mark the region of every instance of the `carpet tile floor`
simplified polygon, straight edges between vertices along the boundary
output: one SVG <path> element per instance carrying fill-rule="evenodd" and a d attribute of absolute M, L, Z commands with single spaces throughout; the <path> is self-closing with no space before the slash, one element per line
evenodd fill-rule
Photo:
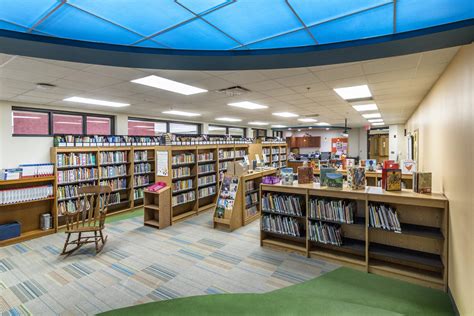
<path fill-rule="evenodd" d="M 106 224 L 107 243 L 102 253 L 96 255 L 93 246 L 85 246 L 69 257 L 59 256 L 66 236 L 60 233 L 6 247 L 0 248 L 0 315 L 88 315 L 137 304 L 180 297 L 222 293 L 259 293 L 271 291 L 318 277 L 340 266 L 290 253 L 276 251 L 260 247 L 258 221 L 231 233 L 224 231 L 212 229 L 212 213 L 208 212 L 161 230 L 144 226 L 142 217 L 136 217 Z"/>

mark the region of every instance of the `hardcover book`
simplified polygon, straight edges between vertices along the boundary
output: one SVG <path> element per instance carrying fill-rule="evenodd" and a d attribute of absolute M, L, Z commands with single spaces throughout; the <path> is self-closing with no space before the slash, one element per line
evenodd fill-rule
<path fill-rule="evenodd" d="M 359 167 L 354 167 L 350 169 L 349 168 L 348 179 L 350 178 L 350 181 L 348 181 L 352 190 L 361 190 L 365 189 L 366 185 L 365 168 Z"/>
<path fill-rule="evenodd" d="M 426 172 L 415 172 L 413 175 L 414 179 L 414 183 L 413 187 L 415 192 L 420 193 L 431 193 L 432 189 L 432 173 Z"/>
<path fill-rule="evenodd" d="M 402 160 L 401 164 L 402 172 L 402 173 L 407 174 L 411 174 L 415 172 L 416 172 L 416 162 L 412 160 Z"/>
<path fill-rule="evenodd" d="M 383 162 L 382 177 L 382 188 L 386 188 L 387 172 L 388 169 L 400 169 L 399 164 L 391 160 L 387 160 Z"/>
<path fill-rule="evenodd" d="M 320 185 L 323 186 L 327 186 L 327 179 L 326 175 L 329 173 L 335 173 L 336 171 L 336 169 L 334 168 L 321 168 L 320 171 Z"/>
<path fill-rule="evenodd" d="M 375 172 L 376 170 L 377 163 L 376 159 L 368 159 L 365 161 L 365 165 L 366 171 L 368 171 Z"/>
<path fill-rule="evenodd" d="M 338 173 L 327 173 L 326 176 L 327 186 L 330 188 L 342 189 L 343 187 L 343 175 Z"/>
<path fill-rule="evenodd" d="M 385 187 L 386 191 L 401 191 L 401 170 L 399 169 L 384 169 L 386 172 L 386 177 L 387 175 L 386 181 L 386 185 Z"/>

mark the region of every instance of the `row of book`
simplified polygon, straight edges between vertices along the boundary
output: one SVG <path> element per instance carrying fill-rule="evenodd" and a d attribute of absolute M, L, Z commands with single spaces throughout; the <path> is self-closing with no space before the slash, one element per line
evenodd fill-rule
<path fill-rule="evenodd" d="M 212 152 L 208 152 L 204 153 L 199 153 L 198 156 L 198 161 L 207 161 L 214 160 L 214 153 Z"/>
<path fill-rule="evenodd" d="M 253 203 L 254 204 L 258 202 L 258 192 L 253 192 L 255 193 L 247 194 L 245 196 L 245 200 L 246 208 L 250 207 Z"/>
<path fill-rule="evenodd" d="M 228 162 L 219 162 L 219 170 L 226 170 L 228 166 Z"/>
<path fill-rule="evenodd" d="M 191 168 L 189 167 L 180 167 L 178 168 L 173 168 L 172 171 L 172 177 L 174 178 L 178 178 L 188 176 L 192 175 L 191 174 Z"/>
<path fill-rule="evenodd" d="M 57 198 L 58 200 L 67 199 L 77 198 L 78 196 L 78 190 L 81 186 L 82 187 L 90 186 L 92 184 L 86 183 L 85 184 L 77 185 L 69 185 L 61 186 L 57 188 Z"/>
<path fill-rule="evenodd" d="M 196 198 L 195 191 L 190 191 L 172 197 L 172 206 L 176 206 L 177 205 L 186 203 L 194 201 Z"/>
<path fill-rule="evenodd" d="M 234 151 L 232 150 L 219 150 L 219 159 L 227 159 L 234 158 L 235 156 Z"/>
<path fill-rule="evenodd" d="M 135 174 L 140 173 L 147 173 L 152 172 L 152 165 L 149 163 L 139 163 L 134 165 L 134 172 Z"/>
<path fill-rule="evenodd" d="M 201 187 L 198 191 L 198 194 L 199 198 L 203 198 L 209 196 L 215 195 L 217 193 L 216 186 L 210 186 L 202 188 Z"/>
<path fill-rule="evenodd" d="M 63 201 L 58 203 L 58 214 L 60 215 L 64 215 L 68 212 L 74 212 L 78 209 L 80 201 L 78 200 L 69 200 L 67 201 Z"/>
<path fill-rule="evenodd" d="M 85 166 L 96 165 L 97 162 L 95 153 L 64 153 L 60 154 L 56 154 L 56 165 L 57 167 L 78 166 Z"/>
<path fill-rule="evenodd" d="M 252 207 L 246 209 L 246 216 L 249 217 L 256 215 L 258 213 L 258 209 L 257 205 L 255 205 L 251 206 Z"/>
<path fill-rule="evenodd" d="M 277 154 L 281 153 L 280 152 L 279 148 L 272 148 L 272 152 L 271 150 L 272 155 Z"/>
<path fill-rule="evenodd" d="M 187 179 L 189 180 L 180 180 L 172 183 L 172 188 L 173 192 L 175 192 L 179 191 L 193 188 L 193 180 L 191 179 Z"/>
<path fill-rule="evenodd" d="M 325 223 L 317 222 L 312 223 L 310 222 L 308 226 L 309 239 L 313 241 L 325 244 L 329 244 L 338 246 L 342 245 L 342 233 L 340 225 L 333 225 Z"/>
<path fill-rule="evenodd" d="M 144 162 L 148 161 L 148 155 L 147 151 L 134 151 L 134 162 Z"/>
<path fill-rule="evenodd" d="M 127 163 L 127 152 L 121 151 L 108 151 L 104 152 L 100 152 L 100 158 L 101 164 L 123 163 Z"/>
<path fill-rule="evenodd" d="M 199 165 L 198 168 L 198 173 L 203 173 L 214 172 L 215 170 L 215 165 L 213 164 L 205 164 L 203 165 Z"/>
<path fill-rule="evenodd" d="M 57 180 L 58 184 L 65 184 L 73 182 L 92 180 L 94 180 L 98 179 L 98 169 L 96 168 L 79 168 L 77 169 L 65 170 L 61 170 L 57 172 Z"/>
<path fill-rule="evenodd" d="M 134 200 L 135 200 L 139 199 L 144 198 L 144 188 L 138 188 L 134 190 Z"/>
<path fill-rule="evenodd" d="M 303 237 L 303 229 L 300 224 L 295 218 L 283 216 L 275 215 L 264 215 L 261 222 L 262 230 L 269 232 L 287 235 L 297 237 Z"/>
<path fill-rule="evenodd" d="M 134 186 L 142 186 L 150 184 L 150 177 L 147 175 L 137 175 L 139 176 L 134 176 Z"/>
<path fill-rule="evenodd" d="M 21 178 L 29 178 L 50 176 L 54 175 L 54 164 L 47 163 L 43 164 L 23 164 L 16 168 L 8 168 L 0 170 L 0 180 L 17 180 Z"/>
<path fill-rule="evenodd" d="M 273 163 L 274 162 L 279 161 L 279 156 L 277 155 L 273 155 L 272 158 Z"/>
<path fill-rule="evenodd" d="M 397 213 L 395 209 L 388 205 L 382 204 L 369 204 L 369 223 L 371 227 L 379 228 L 392 231 L 399 232 L 401 233 L 401 228 Z"/>
<path fill-rule="evenodd" d="M 117 190 L 126 189 L 127 187 L 127 179 L 125 178 L 115 178 L 117 179 L 102 180 L 100 181 L 100 185 L 105 186 L 109 186 L 113 191 Z"/>
<path fill-rule="evenodd" d="M 238 158 L 243 157 L 247 154 L 246 150 L 235 150 L 235 157 Z"/>
<path fill-rule="evenodd" d="M 187 163 L 194 163 L 195 161 L 195 155 L 192 153 L 182 153 L 184 154 L 180 154 L 172 156 L 172 164 L 175 165 Z"/>
<path fill-rule="evenodd" d="M 126 165 L 119 165 L 115 166 L 107 166 L 101 167 L 101 178 L 108 178 L 121 176 L 125 176 L 127 175 L 126 168 L 127 170 Z"/>
<path fill-rule="evenodd" d="M 270 153 L 270 148 L 263 148 L 262 150 L 262 154 L 265 155 L 269 155 Z"/>
<path fill-rule="evenodd" d="M 282 195 L 267 193 L 262 196 L 262 209 L 264 210 L 298 216 L 306 216 L 303 214 L 302 199 L 298 196 L 286 195 Z"/>
<path fill-rule="evenodd" d="M 109 203 L 109 205 L 117 204 L 121 203 L 121 196 L 119 192 L 114 193 L 110 194 Z"/>
<path fill-rule="evenodd" d="M 216 175 L 214 174 L 215 175 L 211 175 L 200 177 L 198 179 L 198 186 L 207 185 L 207 184 L 216 183 Z"/>
<path fill-rule="evenodd" d="M 54 147 L 82 147 L 111 146 L 115 146 L 148 145 L 158 145 L 165 144 L 164 139 L 160 136 L 132 136 L 118 135 L 106 136 L 94 135 L 88 136 L 66 135 L 56 135 L 53 140 Z"/>
<path fill-rule="evenodd" d="M 255 190 L 255 182 L 254 180 L 250 180 L 245 182 L 245 190 L 247 191 L 251 191 Z"/>
<path fill-rule="evenodd" d="M 42 185 L 40 186 L 36 186 L 23 188 L 13 189 L 0 190 L 0 205 L 19 203 L 24 202 L 38 200 L 54 196 L 53 195 L 53 185 Z"/>
<path fill-rule="evenodd" d="M 357 209 L 357 205 L 354 201 L 338 200 L 314 199 L 309 200 L 310 207 L 309 211 L 310 211 L 309 217 L 313 219 L 326 220 L 334 221 L 351 224 L 354 223 L 354 215 Z"/>

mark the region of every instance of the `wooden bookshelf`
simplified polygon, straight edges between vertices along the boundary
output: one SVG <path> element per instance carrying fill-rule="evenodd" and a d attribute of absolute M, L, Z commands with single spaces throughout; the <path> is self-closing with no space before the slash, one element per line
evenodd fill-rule
<path fill-rule="evenodd" d="M 25 178 L 14 180 L 4 180 L 0 181 L 0 190 L 18 189 L 23 188 L 45 185 L 53 185 L 53 196 L 45 198 L 9 204 L 0 204 L 0 224 L 5 224 L 18 221 L 21 225 L 21 235 L 17 237 L 2 241 L 0 241 L 0 247 L 36 238 L 55 233 L 57 230 L 57 226 L 54 220 L 56 217 L 57 210 L 55 202 L 55 189 L 56 176 L 43 176 L 45 177 Z M 40 230 L 40 216 L 45 213 L 50 213 L 52 217 L 52 228 L 48 230 Z"/>
<path fill-rule="evenodd" d="M 144 190 L 144 225 L 162 229 L 171 225 L 171 188 L 167 186 L 155 192 Z"/>
<path fill-rule="evenodd" d="M 264 154 L 267 158 L 267 162 L 265 165 L 273 167 L 277 169 L 280 169 L 287 166 L 288 158 L 288 148 L 286 143 L 262 143 L 261 146 L 262 149 L 261 158 Z"/>
<path fill-rule="evenodd" d="M 155 147 L 132 147 L 131 157 L 132 165 L 130 172 L 132 176 L 133 180 L 132 185 L 133 185 L 132 190 L 130 197 L 131 198 L 133 207 L 142 206 L 144 203 L 145 187 L 155 183 Z M 148 178 L 148 183 L 139 180 L 143 179 Z"/>
<path fill-rule="evenodd" d="M 260 217 L 261 208 L 260 203 L 259 187 L 262 182 L 262 177 L 270 175 L 275 175 L 277 171 L 275 167 L 270 169 L 262 171 L 257 171 L 234 177 L 238 179 L 237 191 L 235 196 L 233 208 L 225 211 L 223 218 L 218 217 L 216 211 L 215 212 L 213 221 L 214 223 L 214 228 L 224 228 L 232 231 L 240 227 L 247 225 Z M 254 203 L 247 203 L 247 197 L 250 195 L 256 196 Z M 247 183 L 254 182 L 253 188 L 247 191 Z M 219 191 L 218 200 L 221 193 L 222 186 Z M 253 211 L 250 209 L 254 207 Z"/>
<path fill-rule="evenodd" d="M 197 179 L 197 194 L 198 204 L 197 209 L 198 213 L 206 211 L 215 207 L 218 190 L 219 175 L 218 164 L 218 150 L 216 146 L 210 145 L 199 145 L 197 148 L 197 162 L 198 166 Z"/>
<path fill-rule="evenodd" d="M 446 290 L 448 265 L 447 255 L 448 237 L 448 200 L 441 194 L 420 194 L 407 190 L 396 192 L 387 192 L 378 187 L 368 187 L 364 190 L 356 191 L 345 188 L 341 190 L 330 189 L 316 184 L 304 184 L 300 185 L 295 182 L 293 185 L 261 185 L 261 194 L 270 193 L 305 197 L 305 218 L 297 219 L 305 222 L 301 226 L 306 232 L 304 239 L 268 232 L 261 229 L 261 245 L 302 253 L 309 257 L 318 258 L 342 264 L 368 272 L 401 279 L 434 288 Z M 315 198 L 331 201 L 344 200 L 355 204 L 353 223 L 344 223 L 332 220 L 315 219 L 310 216 L 310 201 Z M 369 205 L 379 205 L 381 204 L 395 208 L 402 232 L 371 227 L 369 217 Z M 308 227 L 314 221 L 335 225 L 342 233 L 342 245 L 326 244 L 311 240 Z"/>

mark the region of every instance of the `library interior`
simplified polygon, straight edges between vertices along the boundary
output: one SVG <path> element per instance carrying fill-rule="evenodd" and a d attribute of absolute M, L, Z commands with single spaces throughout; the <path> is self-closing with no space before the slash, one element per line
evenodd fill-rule
<path fill-rule="evenodd" d="M 474 0 L 366 0 L 358 1 L 278 0 L 272 1 L 226 0 L 95 1 L 89 0 L 0 0 L 0 315 L 426 315 L 474 315 L 474 53 Z"/>

